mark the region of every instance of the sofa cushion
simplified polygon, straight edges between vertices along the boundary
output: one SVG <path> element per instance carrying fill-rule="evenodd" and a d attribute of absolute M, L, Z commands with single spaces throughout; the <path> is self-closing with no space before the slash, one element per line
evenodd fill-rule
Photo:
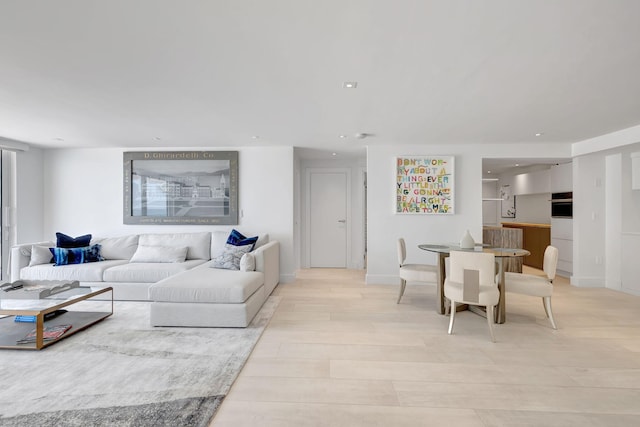
<path fill-rule="evenodd" d="M 44 264 L 49 264 L 55 262 L 49 248 L 47 247 L 36 245 L 32 245 L 30 255 L 29 266 L 39 265 Z"/>
<path fill-rule="evenodd" d="M 72 248 L 85 247 L 90 245 L 91 234 L 84 235 L 74 238 L 63 233 L 56 232 L 56 247 L 63 248 Z"/>
<path fill-rule="evenodd" d="M 55 266 L 52 264 L 44 264 L 26 267 L 20 269 L 20 278 L 26 280 L 77 280 L 81 282 L 103 282 L 103 272 L 109 268 L 127 263 L 123 260 L 106 261 L 89 263 Z"/>
<path fill-rule="evenodd" d="M 129 262 L 134 263 L 180 263 L 185 261 L 187 251 L 187 247 L 156 246 L 151 246 L 139 245 L 136 251 Z"/>
<path fill-rule="evenodd" d="M 129 260 L 133 255 L 137 249 L 139 237 L 138 235 L 124 235 L 126 236 L 110 237 L 103 237 L 93 238 L 91 241 L 92 244 L 101 244 L 101 254 L 106 260 L 117 259 L 122 259 Z"/>
<path fill-rule="evenodd" d="M 173 276 L 150 286 L 149 291 L 149 296 L 152 301 L 181 303 L 185 302 L 204 303 L 243 303 L 263 285 L 264 275 L 260 272 L 245 272 L 208 268 L 208 263 L 200 267 Z"/>
<path fill-rule="evenodd" d="M 197 266 L 206 262 L 202 260 L 190 260 L 180 263 L 128 263 L 110 268 L 105 271 L 103 276 L 105 282 L 118 282 L 123 283 L 127 282 L 138 283 L 153 283 Z"/>
<path fill-rule="evenodd" d="M 211 253 L 210 260 L 216 257 L 222 253 L 226 244 L 229 234 L 227 231 L 213 231 L 211 234 L 211 248 L 210 255 Z"/>
<path fill-rule="evenodd" d="M 191 260 L 195 259 L 208 260 L 210 259 L 211 232 L 200 232 L 198 233 L 178 233 L 156 234 L 142 234 L 139 238 L 139 245 L 150 246 L 160 246 L 187 247 L 187 252 L 186 259 Z"/>

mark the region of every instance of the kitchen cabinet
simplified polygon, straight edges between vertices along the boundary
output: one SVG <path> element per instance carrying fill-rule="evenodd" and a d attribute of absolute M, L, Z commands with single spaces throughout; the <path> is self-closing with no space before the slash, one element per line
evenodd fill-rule
<path fill-rule="evenodd" d="M 503 222 L 501 226 L 508 228 L 518 228 L 522 229 L 522 248 L 529 251 L 532 254 L 523 258 L 523 264 L 529 266 L 540 269 L 543 269 L 544 250 L 551 244 L 551 224 L 517 223 L 509 223 Z"/>
<path fill-rule="evenodd" d="M 551 243 L 554 247 L 558 248 L 559 256 L 557 269 L 559 274 L 563 275 L 572 273 L 572 265 L 573 255 L 572 251 L 573 247 L 573 221 L 569 218 L 551 218 Z"/>
<path fill-rule="evenodd" d="M 551 244 L 559 250 L 557 271 L 561 276 L 571 275 L 572 271 L 573 249 L 573 220 L 570 218 L 551 218 Z M 572 177 L 572 163 L 566 163 L 557 165 L 551 167 L 551 187 L 552 193 L 573 192 Z"/>
<path fill-rule="evenodd" d="M 550 175 L 548 169 L 516 175 L 513 177 L 512 190 L 512 194 L 517 195 L 515 196 L 522 195 L 548 193 L 550 192 Z"/>
<path fill-rule="evenodd" d="M 572 178 L 572 163 L 566 163 L 552 166 L 550 170 L 550 178 L 551 192 L 554 193 L 565 192 L 569 192 L 573 191 Z"/>

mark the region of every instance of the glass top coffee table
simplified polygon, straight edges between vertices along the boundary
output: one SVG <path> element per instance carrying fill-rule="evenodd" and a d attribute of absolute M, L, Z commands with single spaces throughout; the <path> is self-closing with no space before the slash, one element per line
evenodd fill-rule
<path fill-rule="evenodd" d="M 0 349 L 11 349 L 39 350 L 53 344 L 62 339 L 81 331 L 113 314 L 113 287 L 96 288 L 80 286 L 42 299 L 11 299 L 10 292 L 3 294 L 0 300 L 0 316 L 6 316 L 0 319 Z M 26 317 L 35 315 L 35 322 L 22 322 L 16 321 L 16 316 Z M 54 330 L 67 330 L 56 338 Z M 53 335 L 53 338 L 45 339 L 45 335 Z M 82 304 L 90 299 L 92 304 Z"/>

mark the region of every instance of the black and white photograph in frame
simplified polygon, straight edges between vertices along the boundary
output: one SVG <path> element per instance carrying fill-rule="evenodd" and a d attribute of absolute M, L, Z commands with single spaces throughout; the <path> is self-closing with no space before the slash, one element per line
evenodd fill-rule
<path fill-rule="evenodd" d="M 181 152 L 124 152 L 124 214 L 123 219 L 125 224 L 172 224 L 193 225 L 210 224 L 233 225 L 238 224 L 238 151 L 183 151 Z"/>

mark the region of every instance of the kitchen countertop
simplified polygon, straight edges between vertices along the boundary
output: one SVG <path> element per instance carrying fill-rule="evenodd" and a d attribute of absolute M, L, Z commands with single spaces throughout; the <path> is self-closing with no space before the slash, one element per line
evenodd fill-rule
<path fill-rule="evenodd" d="M 544 228 L 551 228 L 551 224 L 535 223 L 528 223 L 508 222 L 503 222 L 501 223 L 503 227 L 525 227 Z"/>

